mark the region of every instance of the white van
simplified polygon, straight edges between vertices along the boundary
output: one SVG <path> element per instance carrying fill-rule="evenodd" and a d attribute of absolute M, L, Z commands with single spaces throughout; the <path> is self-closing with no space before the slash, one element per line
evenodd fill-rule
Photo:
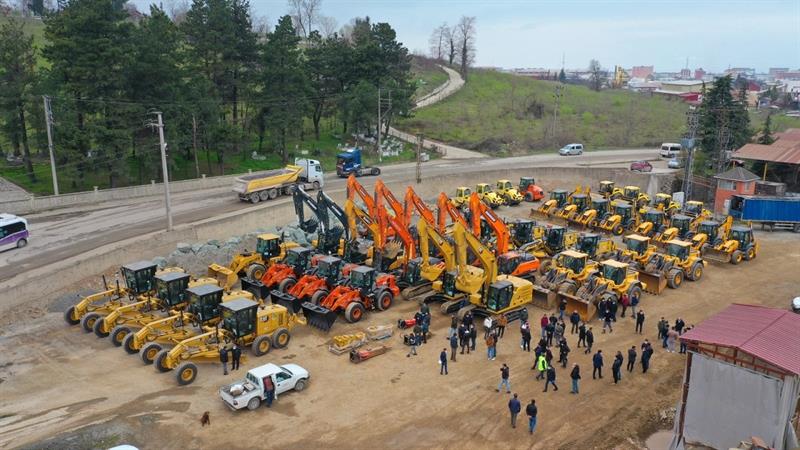
<path fill-rule="evenodd" d="M 681 145 L 676 143 L 662 143 L 660 151 L 660 156 L 664 158 L 673 158 L 679 155 L 681 151 Z"/>
<path fill-rule="evenodd" d="M 14 248 L 21 248 L 27 245 L 30 235 L 27 221 L 20 217 L 10 214 L 0 214 L 0 250 L 4 250 Z"/>
<path fill-rule="evenodd" d="M 576 143 L 566 145 L 560 149 L 558 153 L 562 156 L 577 155 L 581 155 L 583 151 L 583 145 Z"/>

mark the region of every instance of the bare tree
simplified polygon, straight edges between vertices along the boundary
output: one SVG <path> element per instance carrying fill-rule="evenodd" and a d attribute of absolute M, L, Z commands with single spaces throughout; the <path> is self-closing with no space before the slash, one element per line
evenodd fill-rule
<path fill-rule="evenodd" d="M 445 22 L 441 25 L 434 29 L 429 39 L 430 56 L 439 61 L 443 61 L 448 44 L 448 40 L 449 28 Z"/>
<path fill-rule="evenodd" d="M 452 66 L 454 63 L 458 54 L 458 50 L 456 34 L 456 26 L 451 27 L 447 27 L 443 30 L 445 39 L 448 58 L 448 64 Z"/>
<path fill-rule="evenodd" d="M 475 59 L 476 21 L 476 17 L 462 16 L 456 28 L 456 40 L 458 44 L 458 54 L 459 58 L 460 72 L 465 81 L 467 80 L 467 73 L 468 69 Z"/>
<path fill-rule="evenodd" d="M 317 20 L 321 6 L 322 0 L 288 0 L 288 4 L 293 22 L 298 34 L 306 39 L 314 28 L 314 24 Z"/>
<path fill-rule="evenodd" d="M 590 77 L 590 88 L 596 91 L 600 91 L 602 87 L 606 80 L 605 72 L 597 59 L 591 59 L 588 70 Z"/>
<path fill-rule="evenodd" d="M 182 22 L 190 8 L 189 2 L 186 0 L 167 0 L 164 4 L 165 11 L 167 12 L 172 21 L 178 24 Z"/>
<path fill-rule="evenodd" d="M 319 24 L 319 30 L 322 36 L 326 38 L 331 36 L 336 33 L 338 28 L 338 24 L 335 18 L 331 16 L 321 16 L 316 20 Z"/>

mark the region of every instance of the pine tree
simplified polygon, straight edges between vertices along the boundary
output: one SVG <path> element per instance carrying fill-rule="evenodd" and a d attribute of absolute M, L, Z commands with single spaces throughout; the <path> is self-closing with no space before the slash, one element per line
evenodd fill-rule
<path fill-rule="evenodd" d="M 752 133 L 749 127 L 749 118 L 744 102 L 736 100 L 732 94 L 733 82 L 730 76 L 718 78 L 710 89 L 705 92 L 699 110 L 699 120 L 698 133 L 700 148 L 711 159 L 717 159 L 723 150 L 737 149 L 751 140 Z M 714 169 L 723 170 L 719 165 Z"/>
<path fill-rule="evenodd" d="M 562 68 L 559 73 L 558 75 L 558 79 L 561 83 L 565 83 L 566 81 L 566 75 L 564 69 Z"/>
<path fill-rule="evenodd" d="M 771 127 L 771 114 L 768 114 L 763 125 L 760 135 L 757 141 L 759 144 L 768 145 L 772 144 L 775 140 L 772 134 Z"/>

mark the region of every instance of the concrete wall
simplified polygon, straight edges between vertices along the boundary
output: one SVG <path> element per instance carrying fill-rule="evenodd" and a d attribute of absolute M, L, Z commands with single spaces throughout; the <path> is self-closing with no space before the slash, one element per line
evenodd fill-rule
<path fill-rule="evenodd" d="M 125 263 L 169 254 L 179 242 L 195 243 L 215 239 L 222 240 L 261 228 L 283 225 L 295 219 L 293 204 L 288 197 L 190 224 L 177 225 L 172 232 L 160 231 L 151 233 L 100 247 L 90 252 L 33 269 L 0 284 L 0 311 L 7 311 L 24 304 L 27 300 L 50 298 L 67 286 Z M 535 174 L 537 182 L 548 191 L 557 187 L 572 189 L 578 184 L 588 185 L 596 190 L 600 180 L 610 179 L 616 181 L 619 186 L 634 184 L 646 189 L 659 189 L 669 183 L 671 175 L 633 173 L 625 169 L 587 168 L 539 168 L 527 171 L 512 169 L 483 172 L 475 175 L 474 179 L 466 180 L 462 174 L 456 173 L 429 179 L 414 187 L 420 196 L 433 204 L 440 191 L 444 190 L 452 196 L 456 187 L 464 184 L 473 185 L 481 180 L 492 183 L 497 179 L 508 178 L 517 182 L 520 176 Z M 408 182 L 383 179 L 399 199 L 403 195 Z M 343 202 L 345 194 L 343 187 L 327 191 L 336 202 Z M 374 183 L 375 178 L 363 178 L 362 182 L 369 187 Z"/>

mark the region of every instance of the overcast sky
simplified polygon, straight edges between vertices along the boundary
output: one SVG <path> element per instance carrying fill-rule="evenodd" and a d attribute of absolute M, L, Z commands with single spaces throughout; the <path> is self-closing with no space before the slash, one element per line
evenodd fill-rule
<path fill-rule="evenodd" d="M 485 0 L 322 0 L 322 14 L 334 17 L 341 26 L 357 16 L 369 16 L 375 21 L 386 21 L 394 27 L 400 40 L 411 50 L 427 51 L 430 32 L 443 21 L 453 25 L 461 15 L 477 16 L 477 64 L 482 66 L 559 68 L 564 54 L 567 68 L 585 68 L 592 57 L 598 59 L 604 67 L 643 65 L 653 65 L 657 71 L 676 71 L 688 64 L 691 69 L 702 67 L 708 71 L 721 71 L 729 67 L 753 67 L 762 72 L 772 67 L 800 68 L 800 0 L 610 0 Z M 288 10 L 284 0 L 251 0 L 255 15 L 268 18 L 271 25 Z M 134 0 L 142 10 L 151 0 Z"/>

